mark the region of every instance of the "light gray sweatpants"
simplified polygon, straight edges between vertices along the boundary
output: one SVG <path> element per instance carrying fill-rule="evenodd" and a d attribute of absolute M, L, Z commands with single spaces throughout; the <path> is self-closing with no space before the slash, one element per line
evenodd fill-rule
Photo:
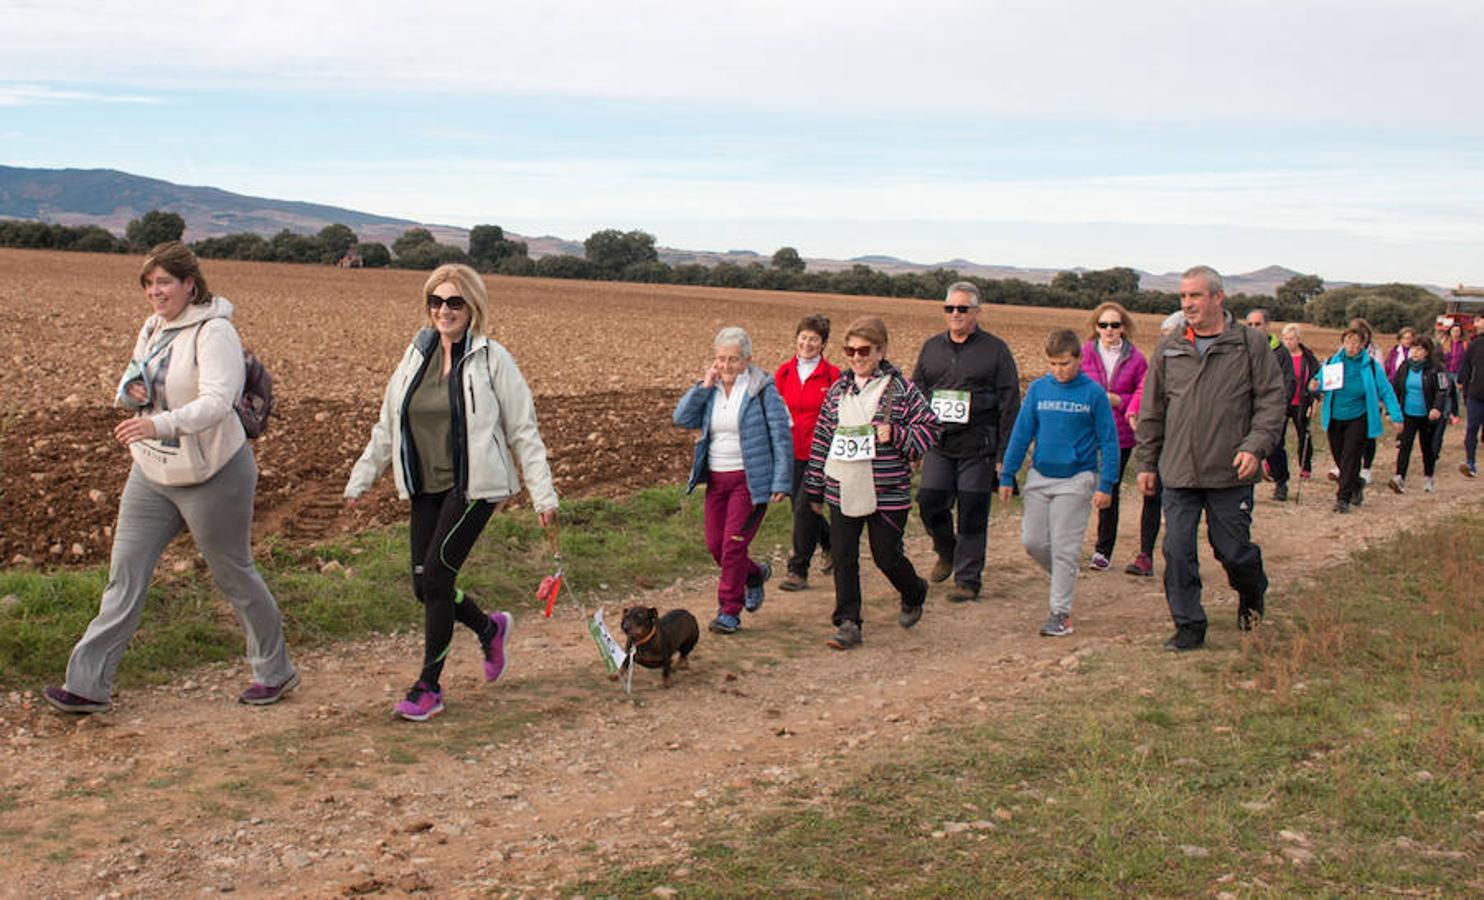
<path fill-rule="evenodd" d="M 258 473 L 251 447 L 246 444 L 223 468 L 202 484 L 168 487 L 151 482 L 133 466 L 121 497 L 110 562 L 110 580 L 101 597 L 100 610 L 74 648 L 68 664 L 65 688 L 78 696 L 102 702 L 111 699 L 117 669 L 126 648 L 139 625 L 152 575 L 161 554 L 183 527 L 188 528 L 216 583 L 231 605 L 246 635 L 247 655 L 255 681 L 276 686 L 290 679 L 295 672 L 287 653 L 279 608 L 252 560 L 250 543 L 254 496 Z"/>
<path fill-rule="evenodd" d="M 1051 576 L 1049 604 L 1051 613 L 1070 613 L 1080 564 L 1080 556 L 1092 508 L 1092 498 L 1097 486 L 1097 473 L 1084 472 L 1069 478 L 1049 478 L 1030 468 L 1022 491 L 1023 508 L 1022 541 L 1027 553 Z"/>

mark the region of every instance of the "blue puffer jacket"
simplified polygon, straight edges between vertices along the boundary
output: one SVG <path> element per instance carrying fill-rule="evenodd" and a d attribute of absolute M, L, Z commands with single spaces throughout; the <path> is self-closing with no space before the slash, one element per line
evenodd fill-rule
<path fill-rule="evenodd" d="M 773 384 L 773 378 L 755 365 L 749 365 L 747 387 L 739 417 L 744 470 L 750 495 L 754 504 L 766 504 L 773 493 L 790 493 L 793 467 L 791 421 L 787 407 Z M 687 493 L 692 492 L 697 484 L 707 480 L 711 410 L 717 392 L 715 388 L 707 389 L 698 382 L 679 400 L 673 415 L 674 424 L 679 427 L 702 430 L 695 449 Z"/>

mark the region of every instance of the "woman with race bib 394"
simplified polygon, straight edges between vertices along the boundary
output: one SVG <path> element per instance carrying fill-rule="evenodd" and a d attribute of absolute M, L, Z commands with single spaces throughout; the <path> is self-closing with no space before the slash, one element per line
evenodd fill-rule
<path fill-rule="evenodd" d="M 862 629 L 859 544 L 862 531 L 867 531 L 873 560 L 900 595 L 899 625 L 910 629 L 921 617 L 928 586 L 905 555 L 903 535 L 911 504 L 911 464 L 937 443 L 941 427 L 924 395 L 887 360 L 888 332 L 882 319 L 865 316 L 851 323 L 843 339 L 847 370 L 831 388 L 819 413 L 804 489 L 817 512 L 829 507 L 836 598 L 832 621 L 838 630 L 826 641 L 833 649 L 846 650 L 862 644 Z"/>

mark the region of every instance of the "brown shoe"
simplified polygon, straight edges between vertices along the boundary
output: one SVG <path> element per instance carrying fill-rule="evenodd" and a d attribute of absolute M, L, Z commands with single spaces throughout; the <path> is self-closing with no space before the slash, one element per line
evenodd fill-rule
<path fill-rule="evenodd" d="M 780 590 L 793 592 L 807 589 L 808 585 L 807 577 L 790 571 L 780 582 L 778 586 Z"/>
<path fill-rule="evenodd" d="M 955 584 L 948 592 L 946 596 L 950 602 L 959 603 L 978 601 L 979 597 L 979 590 L 958 584 Z"/>
<path fill-rule="evenodd" d="M 939 555 L 929 575 L 929 580 L 935 583 L 941 583 L 946 580 L 953 574 L 953 559 Z"/>
<path fill-rule="evenodd" d="M 832 575 L 834 567 L 832 556 L 826 554 L 823 558 L 820 569 L 820 574 L 826 576 Z"/>

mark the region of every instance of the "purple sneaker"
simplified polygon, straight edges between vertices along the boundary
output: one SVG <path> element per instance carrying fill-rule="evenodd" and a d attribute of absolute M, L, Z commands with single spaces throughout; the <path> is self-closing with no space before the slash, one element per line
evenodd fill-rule
<path fill-rule="evenodd" d="M 284 682 L 276 686 L 271 686 L 258 682 L 253 682 L 238 698 L 240 703 L 251 705 L 270 705 L 279 701 L 288 693 L 298 686 L 300 679 L 299 674 L 296 672 Z"/>
<path fill-rule="evenodd" d="M 441 699 L 441 692 L 430 687 L 422 680 L 414 685 L 405 698 L 397 704 L 394 711 L 398 716 L 411 721 L 425 721 L 442 712 L 444 708 Z"/>
<path fill-rule="evenodd" d="M 111 710 L 111 703 L 106 701 L 95 701 L 73 693 L 61 687 L 47 685 L 42 692 L 45 700 L 54 707 L 64 712 L 82 714 L 88 714 L 106 712 Z"/>
<path fill-rule="evenodd" d="M 508 665 L 506 647 L 513 624 L 513 616 L 505 610 L 489 614 L 489 618 L 496 628 L 496 633 L 484 649 L 484 673 L 487 682 L 494 682 L 502 676 Z"/>

